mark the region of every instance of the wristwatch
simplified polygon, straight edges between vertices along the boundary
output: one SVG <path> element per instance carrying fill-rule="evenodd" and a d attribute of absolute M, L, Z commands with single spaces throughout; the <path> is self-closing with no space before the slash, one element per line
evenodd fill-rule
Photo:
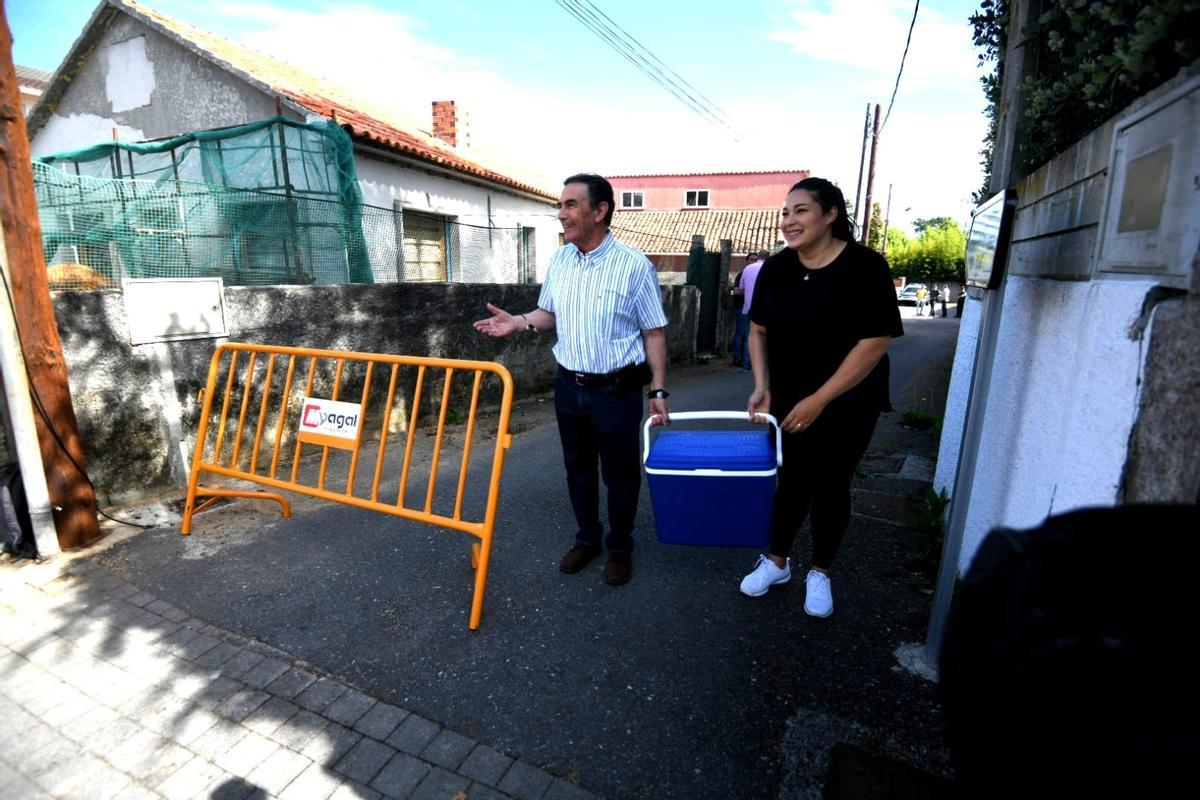
<path fill-rule="evenodd" d="M 646 395 L 648 399 L 665 399 L 669 397 L 669 393 L 663 388 L 649 390 Z"/>

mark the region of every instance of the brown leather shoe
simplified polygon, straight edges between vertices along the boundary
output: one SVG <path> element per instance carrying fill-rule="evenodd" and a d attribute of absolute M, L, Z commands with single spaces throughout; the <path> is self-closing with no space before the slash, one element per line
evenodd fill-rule
<path fill-rule="evenodd" d="M 562 558 L 560 564 L 560 570 L 565 573 L 572 574 L 579 572 L 597 555 L 602 551 L 600 546 L 587 546 L 576 544 L 570 548 Z"/>
<path fill-rule="evenodd" d="M 621 585 L 629 581 L 632 573 L 632 562 L 631 555 L 627 553 L 610 553 L 605 565 L 605 582 L 610 585 Z"/>

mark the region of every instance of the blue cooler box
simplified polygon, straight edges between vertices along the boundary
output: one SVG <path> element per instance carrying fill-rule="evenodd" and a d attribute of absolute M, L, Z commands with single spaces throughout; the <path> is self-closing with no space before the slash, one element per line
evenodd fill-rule
<path fill-rule="evenodd" d="M 777 422 L 769 415 L 759 415 L 774 427 L 740 431 L 662 430 L 651 444 L 649 440 L 650 420 L 644 426 L 643 458 L 660 542 L 669 544 L 767 548 L 770 538 L 770 525 L 777 471 L 781 463 L 781 439 Z M 745 411 L 680 412 L 671 415 L 672 424 L 689 419 L 748 419 Z"/>

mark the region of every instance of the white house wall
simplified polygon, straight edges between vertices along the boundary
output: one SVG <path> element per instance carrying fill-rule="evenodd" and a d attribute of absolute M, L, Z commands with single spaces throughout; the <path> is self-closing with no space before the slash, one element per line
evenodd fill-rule
<path fill-rule="evenodd" d="M 126 14 L 117 14 L 110 26 L 101 33 L 82 67 L 73 75 L 52 114 L 31 139 L 31 152 L 36 157 L 112 141 L 114 128 L 125 141 L 168 137 L 194 131 L 237 125 L 274 116 L 274 98 Z"/>
<path fill-rule="evenodd" d="M 1155 282 L 1138 280 L 1070 282 L 1012 276 L 1008 278 L 991 381 L 959 563 L 960 572 L 966 569 L 987 532 L 997 526 L 1036 527 L 1048 516 L 1088 506 L 1115 505 L 1131 431 L 1137 412 L 1139 376 L 1144 360 L 1142 339 L 1132 339 L 1129 332 L 1141 313 L 1144 298 Z M 947 408 L 964 409 L 978 325 L 964 325 Z M 946 429 L 939 459 L 938 484 L 950 485 L 957 460 L 957 441 Z M 961 410 L 955 426 L 961 435 Z"/>
<path fill-rule="evenodd" d="M 982 307 L 982 302 L 967 297 L 964 301 L 952 372 L 952 382 L 947 396 L 934 483 L 934 491 L 951 494 L 957 468 L 968 400 L 969 383 L 979 335 Z"/>
<path fill-rule="evenodd" d="M 488 199 L 491 198 L 491 225 L 498 228 L 530 227 L 535 229 L 535 259 L 537 281 L 543 278 L 551 256 L 558 245 L 558 237 L 561 227 L 557 220 L 555 205 L 549 201 L 542 202 L 507 193 L 498 188 L 492 189 L 459 181 L 447 176 L 388 162 L 382 159 L 358 154 L 355 158 L 364 204 L 391 209 L 397 200 L 403 208 L 451 217 L 457 222 L 482 227 L 488 227 Z"/>

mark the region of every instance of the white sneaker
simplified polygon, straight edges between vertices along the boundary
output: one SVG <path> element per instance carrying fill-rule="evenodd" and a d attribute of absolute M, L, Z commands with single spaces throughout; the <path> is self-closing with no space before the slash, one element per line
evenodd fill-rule
<path fill-rule="evenodd" d="M 833 610 L 833 602 L 830 578 L 826 574 L 815 570 L 810 570 L 806 578 L 806 596 L 804 608 L 807 614 L 818 617 L 829 617 Z"/>
<path fill-rule="evenodd" d="M 774 585 L 788 582 L 791 578 L 790 557 L 782 568 L 775 565 L 772 560 L 764 555 L 760 555 L 754 570 L 743 579 L 740 586 L 740 590 L 743 594 L 754 597 L 763 595 Z"/>

